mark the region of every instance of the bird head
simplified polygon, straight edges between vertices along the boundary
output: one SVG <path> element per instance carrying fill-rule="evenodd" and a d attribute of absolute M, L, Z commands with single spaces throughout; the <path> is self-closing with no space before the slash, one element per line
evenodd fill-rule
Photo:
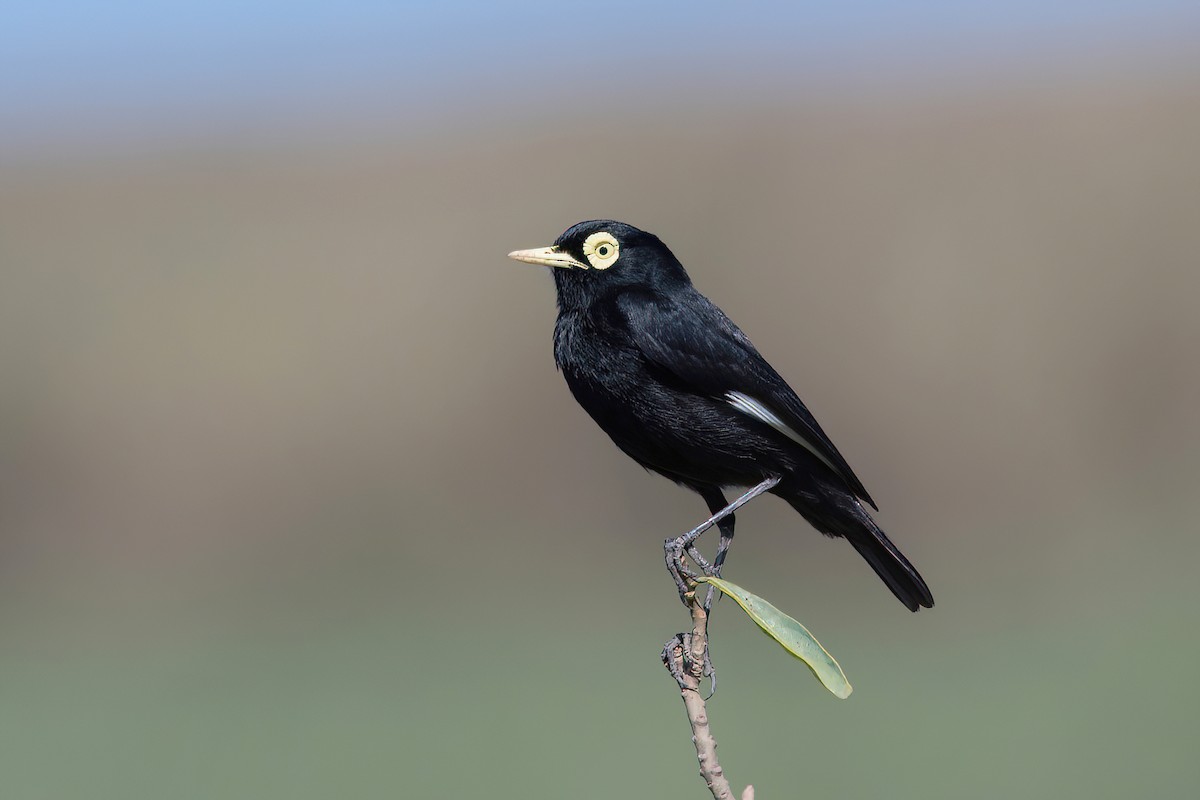
<path fill-rule="evenodd" d="M 560 302 L 563 307 L 585 306 L 610 293 L 630 288 L 663 289 L 688 283 L 689 279 L 679 261 L 658 237 L 627 224 L 611 220 L 592 220 L 578 223 L 567 229 L 551 246 L 511 252 L 509 257 L 522 262 L 552 267 Z"/>

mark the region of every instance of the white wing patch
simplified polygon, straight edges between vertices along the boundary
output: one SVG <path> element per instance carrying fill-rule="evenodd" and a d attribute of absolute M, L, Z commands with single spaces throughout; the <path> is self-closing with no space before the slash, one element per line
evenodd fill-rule
<path fill-rule="evenodd" d="M 729 391 L 724 396 L 734 408 L 747 415 L 769 425 L 804 447 L 837 474 L 841 475 L 840 470 L 826 457 L 814 448 L 812 444 L 801 436 L 764 405 L 755 399 L 743 393 L 735 391 Z"/>

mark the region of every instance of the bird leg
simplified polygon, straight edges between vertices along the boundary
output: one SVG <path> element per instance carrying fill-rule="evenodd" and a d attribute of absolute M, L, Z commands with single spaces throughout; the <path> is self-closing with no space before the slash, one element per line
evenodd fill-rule
<path fill-rule="evenodd" d="M 689 590 L 689 582 L 694 583 L 699 576 L 684 563 L 683 556 L 685 552 L 695 560 L 699 568 L 708 576 L 715 576 L 719 571 L 720 565 L 729 546 L 727 540 L 732 538 L 732 526 L 729 527 L 729 536 L 725 537 L 723 529 L 724 550 L 719 549 L 717 558 L 711 566 L 701 557 L 697 559 L 698 552 L 695 547 L 696 540 L 707 530 L 733 514 L 737 509 L 754 498 L 776 486 L 780 481 L 781 477 L 770 477 L 755 486 L 729 504 L 714 512 L 712 516 L 695 528 L 677 538 L 664 540 L 664 549 L 666 565 L 676 584 L 682 601 L 687 604 L 685 596 Z"/>
<path fill-rule="evenodd" d="M 727 555 L 734 533 L 736 518 L 736 514 L 730 514 L 717 523 L 720 535 L 718 546 L 712 567 L 712 574 L 717 577 L 721 577 L 721 569 Z M 699 492 L 709 508 L 710 514 L 715 514 L 727 506 L 728 502 L 721 490 L 716 488 L 702 488 Z M 716 591 L 710 584 L 703 605 L 705 612 L 710 614 Z"/>

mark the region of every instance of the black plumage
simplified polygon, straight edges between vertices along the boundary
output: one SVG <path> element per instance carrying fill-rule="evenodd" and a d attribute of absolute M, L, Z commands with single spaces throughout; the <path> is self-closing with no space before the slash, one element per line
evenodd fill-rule
<path fill-rule="evenodd" d="M 727 506 L 723 487 L 751 486 L 772 478 L 780 479 L 769 491 L 789 502 L 818 532 L 847 539 L 895 594 L 911 610 L 934 605 L 924 580 L 873 520 L 861 503 L 877 507 L 866 489 L 798 396 L 727 316 L 695 288 L 680 262 L 656 236 L 615 220 L 593 220 L 572 226 L 550 247 L 511 253 L 514 259 L 553 266 L 559 312 L 554 334 L 554 356 L 575 398 L 624 453 L 647 468 L 699 493 L 714 514 Z M 720 521 L 721 543 L 713 565 L 718 572 L 733 534 L 733 515 Z"/>

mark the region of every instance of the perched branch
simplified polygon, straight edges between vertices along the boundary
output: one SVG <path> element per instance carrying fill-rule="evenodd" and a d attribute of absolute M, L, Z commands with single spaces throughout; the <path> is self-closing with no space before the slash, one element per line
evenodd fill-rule
<path fill-rule="evenodd" d="M 735 796 L 716 755 L 717 745 L 710 728 L 705 700 L 699 688 L 705 675 L 712 673 L 708 653 L 707 625 L 708 617 L 702 603 L 696 596 L 694 583 L 685 597 L 692 616 L 693 627 L 691 633 L 680 633 L 667 642 L 662 653 L 662 660 L 679 687 L 691 728 L 701 775 L 715 800 L 735 800 Z M 740 800 L 753 800 L 754 791 L 752 786 L 747 786 Z"/>

